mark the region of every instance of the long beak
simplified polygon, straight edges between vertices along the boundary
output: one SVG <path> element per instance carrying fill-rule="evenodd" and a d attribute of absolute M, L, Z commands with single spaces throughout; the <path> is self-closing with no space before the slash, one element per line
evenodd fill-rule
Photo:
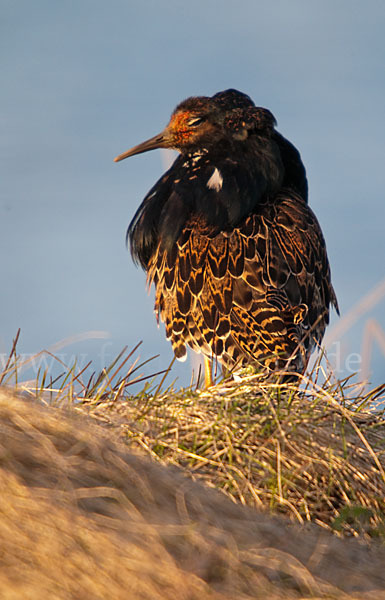
<path fill-rule="evenodd" d="M 118 162 L 131 156 L 149 151 L 154 149 L 161 148 L 166 148 L 170 147 L 170 142 L 168 133 L 166 128 L 164 131 L 153 137 L 149 139 L 121 154 L 114 158 L 114 162 Z"/>

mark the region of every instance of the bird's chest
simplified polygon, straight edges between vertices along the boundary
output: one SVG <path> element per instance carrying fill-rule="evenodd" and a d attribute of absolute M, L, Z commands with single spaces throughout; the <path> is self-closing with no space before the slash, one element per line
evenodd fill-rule
<path fill-rule="evenodd" d="M 213 289 L 223 290 L 223 294 L 232 287 L 234 280 L 242 277 L 245 271 L 253 263 L 254 267 L 258 264 L 262 265 L 265 259 L 269 220 L 271 216 L 271 206 L 261 205 L 260 210 L 248 216 L 236 227 L 228 227 L 219 231 L 216 226 L 209 224 L 204 215 L 194 215 L 188 222 L 170 249 L 165 249 L 160 241 L 148 265 L 148 282 L 156 286 L 159 294 L 164 294 L 172 301 L 186 287 L 195 299 L 202 294 L 213 293 Z"/>

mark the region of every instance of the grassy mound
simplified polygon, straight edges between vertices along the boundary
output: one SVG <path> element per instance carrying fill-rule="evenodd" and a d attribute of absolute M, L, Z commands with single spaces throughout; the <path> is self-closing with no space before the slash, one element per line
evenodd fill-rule
<path fill-rule="evenodd" d="M 277 385 L 264 383 L 252 375 L 237 383 L 222 384 L 203 392 L 169 390 L 164 394 L 148 394 L 116 399 L 112 396 L 96 401 L 82 401 L 78 409 L 115 428 L 130 447 L 141 450 L 164 463 L 178 465 L 194 477 L 222 490 L 236 502 L 287 514 L 298 522 L 312 521 L 327 529 L 351 535 L 385 536 L 385 422 L 383 412 L 375 411 L 381 389 L 375 390 L 364 396 L 346 398 L 346 389 L 339 383 L 332 385 L 328 382 L 321 387 L 309 379 L 299 389 L 298 384 Z"/>
<path fill-rule="evenodd" d="M 385 599 L 385 548 L 374 541 L 369 545 L 353 539 L 340 539 L 314 525 L 300 526 L 235 503 L 220 493 L 187 478 L 176 468 L 163 466 L 127 450 L 115 434 L 70 411 L 47 407 L 0 391 L 0 478 L 2 492 L 0 498 L 0 546 L 5 549 L 0 558 L 0 586 L 3 598 L 53 598 L 61 600 L 73 598 L 154 600 L 159 599 L 196 600 L 310 598 Z"/>
<path fill-rule="evenodd" d="M 100 374 L 82 382 L 83 373 L 68 367 L 57 381 L 49 380 L 49 373 L 40 373 L 35 382 L 21 385 L 18 376 L 19 363 L 15 345 L 0 379 L 0 466 L 1 490 L 0 546 L 8 549 L 0 560 L 0 585 L 5 597 L 111 598 L 385 598 L 385 422 L 382 408 L 384 386 L 365 394 L 345 380 L 317 382 L 317 370 L 298 384 L 269 384 L 251 375 L 238 382 L 222 383 L 206 391 L 162 389 L 163 383 L 146 383 L 140 393 L 130 394 L 131 384 L 141 378 L 139 365 L 130 363 L 133 354 L 121 355 Z M 18 395 L 6 391 L 3 384 L 13 385 Z"/>

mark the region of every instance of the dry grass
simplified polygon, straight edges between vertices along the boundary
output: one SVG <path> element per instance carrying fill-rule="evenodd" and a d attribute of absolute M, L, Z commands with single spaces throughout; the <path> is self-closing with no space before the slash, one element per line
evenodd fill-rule
<path fill-rule="evenodd" d="M 165 598 L 191 599 L 198 598 L 385 598 L 385 476 L 385 425 L 383 413 L 378 408 L 383 388 L 364 395 L 346 382 L 317 383 L 316 372 L 300 386 L 265 384 L 252 375 L 238 383 L 223 383 L 205 392 L 170 389 L 162 393 L 162 383 L 146 384 L 140 393 L 129 395 L 130 386 L 139 372 L 137 365 L 127 366 L 133 357 L 121 355 L 102 373 L 83 382 L 75 367 L 66 369 L 60 381 L 48 383 L 48 373 L 41 373 L 32 386 L 20 385 L 15 346 L 0 381 L 15 385 L 28 401 L 0 391 L 0 482 L 0 547 L 8 549 L 0 555 L 0 588 L 4 598 Z M 288 514 L 292 519 L 269 516 L 268 512 Z"/>
<path fill-rule="evenodd" d="M 320 598 L 385 598 L 384 549 L 376 545 L 370 547 L 355 540 L 342 540 L 314 526 L 301 527 L 236 504 L 217 492 L 192 481 L 172 467 L 167 468 L 129 452 L 123 444 L 113 440 L 114 436 L 83 417 L 18 399 L 3 392 L 0 396 L 1 458 L 0 547 L 7 550 L 0 554 L 0 590 L 3 599 L 89 599 L 178 599 Z"/>

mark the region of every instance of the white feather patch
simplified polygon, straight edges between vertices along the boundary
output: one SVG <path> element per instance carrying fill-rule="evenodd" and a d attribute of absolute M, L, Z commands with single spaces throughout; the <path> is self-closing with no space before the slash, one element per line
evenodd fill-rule
<path fill-rule="evenodd" d="M 220 172 L 216 167 L 212 175 L 209 180 L 208 179 L 207 186 L 208 188 L 216 190 L 218 193 L 222 187 L 223 182 L 223 178 Z"/>

